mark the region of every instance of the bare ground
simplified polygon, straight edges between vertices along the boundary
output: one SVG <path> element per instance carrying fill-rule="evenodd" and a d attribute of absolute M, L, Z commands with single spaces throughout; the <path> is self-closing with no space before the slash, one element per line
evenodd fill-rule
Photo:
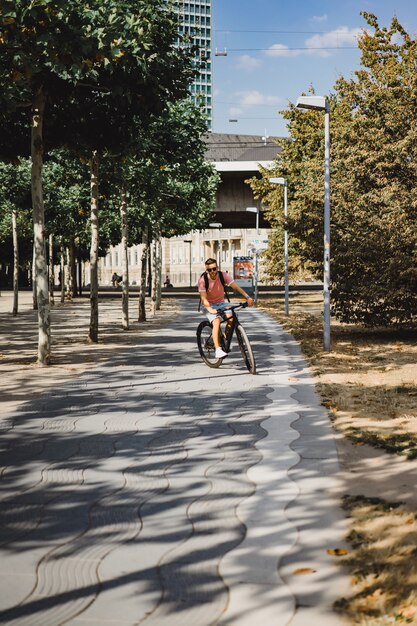
<path fill-rule="evenodd" d="M 138 297 L 131 298 L 129 307 L 130 327 L 128 331 L 122 329 L 121 296 L 100 300 L 99 315 L 99 342 L 94 344 L 87 342 L 90 310 L 89 298 L 78 298 L 66 303 L 57 302 L 51 309 L 52 336 L 51 341 L 51 367 L 38 367 L 36 363 L 37 355 L 37 312 L 33 310 L 31 294 L 27 292 L 20 294 L 19 314 L 15 317 L 11 314 L 12 306 L 11 295 L 6 292 L 0 296 L 0 385 L 1 413 L 4 414 L 26 400 L 28 395 L 39 394 L 64 378 L 69 379 L 105 360 L 109 359 L 114 350 L 146 341 L 147 333 L 166 324 L 167 318 L 171 318 L 179 308 L 174 300 L 166 299 L 161 310 L 152 318 L 147 303 L 147 322 L 138 322 Z"/>

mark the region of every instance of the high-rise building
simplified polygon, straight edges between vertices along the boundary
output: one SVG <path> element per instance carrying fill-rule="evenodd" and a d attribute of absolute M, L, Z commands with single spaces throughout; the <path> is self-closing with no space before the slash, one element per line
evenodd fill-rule
<path fill-rule="evenodd" d="M 212 120 L 212 32 L 212 0 L 175 0 L 180 18 L 180 33 L 189 36 L 191 42 L 199 47 L 199 55 L 196 59 L 196 66 L 199 70 L 199 75 L 191 86 L 191 98 L 193 102 L 204 109 L 208 117 L 208 126 L 211 130 Z"/>

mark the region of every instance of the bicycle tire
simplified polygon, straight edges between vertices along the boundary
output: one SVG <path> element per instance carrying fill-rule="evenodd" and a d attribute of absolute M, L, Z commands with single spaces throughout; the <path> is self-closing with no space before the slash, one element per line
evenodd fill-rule
<path fill-rule="evenodd" d="M 239 324 L 236 328 L 236 334 L 239 345 L 242 355 L 243 359 L 248 370 L 252 374 L 256 374 L 256 364 L 253 352 L 249 340 L 245 331 L 243 327 Z"/>
<path fill-rule="evenodd" d="M 209 321 L 202 321 L 197 328 L 197 343 L 200 355 L 204 362 L 211 368 L 218 368 L 221 364 L 223 360 L 215 357 L 215 348 L 212 336 L 212 327 Z"/>

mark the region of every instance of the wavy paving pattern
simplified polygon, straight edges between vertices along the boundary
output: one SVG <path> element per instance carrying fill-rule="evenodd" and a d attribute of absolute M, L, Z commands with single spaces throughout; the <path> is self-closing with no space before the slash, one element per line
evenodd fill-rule
<path fill-rule="evenodd" d="M 288 474 L 301 460 L 295 444 L 300 433 L 292 426 L 301 417 L 295 389 L 288 385 L 288 350 L 278 343 L 271 324 L 258 312 L 250 312 L 245 320 L 259 363 L 259 376 L 248 375 L 237 351 L 220 370 L 209 370 L 198 358 L 193 331 L 200 318 L 189 310 L 171 329 L 149 333 L 147 341 L 114 356 L 114 360 L 38 400 L 30 401 L 1 423 L 0 484 L 0 623 L 16 626 L 85 626 L 93 624 L 163 626 L 252 625 L 260 620 L 279 626 L 288 624 L 296 612 L 296 598 L 287 575 L 280 572 L 280 562 L 299 545 L 299 528 L 290 505 L 300 496 L 296 477 Z"/>

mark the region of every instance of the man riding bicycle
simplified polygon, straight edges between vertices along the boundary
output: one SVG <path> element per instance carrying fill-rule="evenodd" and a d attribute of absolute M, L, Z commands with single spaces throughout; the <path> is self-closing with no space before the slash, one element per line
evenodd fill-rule
<path fill-rule="evenodd" d="M 216 358 L 224 358 L 228 354 L 221 348 L 220 333 L 220 326 L 222 319 L 221 313 L 229 304 L 225 299 L 225 286 L 231 287 L 235 291 L 247 299 L 249 306 L 253 306 L 255 301 L 241 288 L 227 272 L 220 273 L 216 259 L 210 258 L 205 261 L 205 271 L 201 276 L 198 282 L 198 287 L 202 304 L 206 311 L 206 316 L 212 325 L 213 331 L 212 335 L 214 343 L 216 349 L 215 354 Z M 231 314 L 225 313 L 228 319 L 232 318 Z"/>

